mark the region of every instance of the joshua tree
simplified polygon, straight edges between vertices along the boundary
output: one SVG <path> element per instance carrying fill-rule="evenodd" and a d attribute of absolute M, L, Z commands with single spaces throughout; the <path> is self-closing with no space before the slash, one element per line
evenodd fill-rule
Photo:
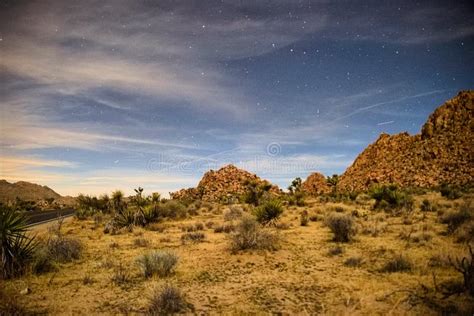
<path fill-rule="evenodd" d="M 114 210 L 116 213 L 120 213 L 123 212 L 124 208 L 124 200 L 123 202 L 124 195 L 122 191 L 118 190 L 117 190 L 112 193 L 112 202 Z"/>
<path fill-rule="evenodd" d="M 146 199 L 144 199 L 142 195 L 143 191 L 143 188 L 139 187 L 139 188 L 133 190 L 136 192 L 135 198 L 134 196 L 133 201 L 136 207 L 136 211 L 134 215 L 134 219 L 135 225 L 145 225 L 146 223 L 144 212 L 144 208 L 146 205 Z"/>
<path fill-rule="evenodd" d="M 335 191 L 338 183 L 339 181 L 339 176 L 337 174 L 333 174 L 332 177 L 327 176 L 327 183 L 331 186 L 333 191 Z"/>

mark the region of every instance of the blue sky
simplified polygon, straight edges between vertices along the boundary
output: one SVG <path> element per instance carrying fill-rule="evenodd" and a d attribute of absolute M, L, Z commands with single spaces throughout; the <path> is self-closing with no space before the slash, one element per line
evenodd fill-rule
<path fill-rule="evenodd" d="M 390 1 L 276 1 L 50 1 L 28 2 L 5 1 L 0 6 L 0 76 L 2 84 L 1 113 L 1 177 L 11 181 L 25 180 L 47 185 L 62 194 L 97 194 L 119 188 L 130 194 L 140 184 L 147 192 L 158 191 L 164 193 L 196 185 L 204 172 L 232 162 L 285 188 L 297 175 L 304 178 L 311 172 L 342 173 L 362 150 L 383 132 L 394 133 L 405 131 L 416 134 L 433 110 L 460 90 L 474 88 L 474 27 L 471 21 L 473 7 L 466 1 Z"/>

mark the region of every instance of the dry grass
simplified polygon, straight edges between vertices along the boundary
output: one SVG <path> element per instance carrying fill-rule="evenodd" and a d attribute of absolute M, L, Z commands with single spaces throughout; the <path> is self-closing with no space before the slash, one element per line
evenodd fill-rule
<path fill-rule="evenodd" d="M 2 286 L 16 297 L 18 305 L 34 313 L 63 314 L 134 314 L 153 313 L 152 300 L 145 294 L 158 285 L 157 297 L 168 281 L 186 295 L 186 306 L 193 306 L 193 310 L 184 308 L 183 312 L 201 314 L 263 314 L 272 313 L 295 314 L 438 314 L 443 309 L 455 314 L 473 307 L 473 300 L 466 292 L 443 298 L 445 292 L 459 288 L 463 289 L 463 274 L 455 270 L 449 261 L 469 256 L 465 244 L 457 242 L 458 236 L 470 222 L 458 226 L 453 234 L 446 234 L 448 225 L 440 221 L 438 212 L 458 212 L 464 204 L 463 200 L 448 201 L 436 193 L 415 197 L 417 206 L 410 217 L 412 224 L 404 224 L 401 216 L 377 215 L 371 208 L 371 203 L 357 204 L 359 216 L 352 218 L 357 226 L 377 224 L 378 233 L 358 234 L 356 242 L 344 244 L 343 252 L 336 255 L 328 255 L 329 250 L 338 245 L 329 240 L 334 236 L 321 220 L 333 209 L 334 204 L 326 205 L 308 198 L 306 207 L 286 208 L 280 221 L 291 224 L 286 230 L 259 228 L 266 232 L 279 235 L 279 246 L 277 251 L 249 249 L 233 253 L 229 251 L 229 243 L 235 231 L 228 234 L 216 233 L 212 230 L 223 226 L 226 207 L 207 205 L 210 211 L 199 210 L 198 215 L 180 220 L 166 220 L 152 226 L 160 229 L 135 230 L 141 236 L 136 236 L 134 232 L 124 231 L 117 235 L 104 234 L 101 229 L 93 229 L 96 224 L 92 219 L 64 221 L 62 229 L 62 237 L 79 240 L 83 248 L 79 259 L 57 264 L 56 268 L 37 275 L 29 274 L 17 279 L 2 281 Z M 161 251 L 168 249 L 180 259 L 165 279 L 154 273 L 149 279 L 136 259 L 154 249 Z M 206 233 L 206 242 L 182 245 L 182 227 L 211 222 Z M 392 273 L 380 272 L 388 263 L 397 258 L 401 253 L 411 262 L 411 269 Z M 419 208 L 424 198 L 440 206 L 437 212 L 428 211 L 422 212 Z M 300 214 L 307 209 L 310 221 L 308 226 L 300 226 Z M 135 245 L 134 240 L 141 238 L 148 240 L 152 246 L 147 249 Z M 351 215 L 356 202 L 349 202 L 339 214 Z M 423 236 L 418 243 L 413 239 L 418 233 L 432 236 L 427 241 Z M 17 295 L 27 286 L 32 290 L 29 295 Z M 44 228 L 34 233 L 47 238 L 47 232 Z M 410 240 L 400 238 L 411 231 Z M 94 282 L 84 281 L 88 275 Z M 316 221 L 311 221 L 311 216 L 318 216 Z M 393 270 L 400 270 L 398 262 Z M 234 227 L 238 225 L 238 220 L 233 220 Z M 433 281 L 435 275 L 437 290 Z"/>

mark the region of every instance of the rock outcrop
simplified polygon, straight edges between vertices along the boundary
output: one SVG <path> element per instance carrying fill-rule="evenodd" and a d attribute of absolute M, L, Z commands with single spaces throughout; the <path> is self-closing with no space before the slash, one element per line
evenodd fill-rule
<path fill-rule="evenodd" d="M 338 190 L 345 191 L 364 190 L 374 183 L 393 183 L 403 186 L 432 187 L 444 183 L 458 185 L 473 184 L 474 177 L 474 91 L 463 91 L 434 111 L 422 128 L 421 133 L 413 136 L 405 132 L 395 135 L 381 134 L 377 141 L 366 148 L 340 178 L 338 185 Z"/>
<path fill-rule="evenodd" d="M 331 187 L 328 183 L 325 176 L 320 173 L 317 172 L 310 174 L 307 178 L 302 184 L 302 189 L 306 194 L 314 196 L 331 192 Z"/>
<path fill-rule="evenodd" d="M 206 172 L 196 188 L 183 189 L 179 191 L 170 194 L 171 198 L 176 199 L 200 199 L 204 201 L 222 201 L 222 199 L 232 197 L 239 197 L 248 192 L 247 191 L 246 182 L 253 181 L 263 184 L 269 182 L 260 178 L 254 174 L 238 168 L 233 165 L 227 165 L 216 171 L 212 170 Z M 280 191 L 277 186 L 272 186 L 270 190 L 273 193 L 278 194 Z"/>

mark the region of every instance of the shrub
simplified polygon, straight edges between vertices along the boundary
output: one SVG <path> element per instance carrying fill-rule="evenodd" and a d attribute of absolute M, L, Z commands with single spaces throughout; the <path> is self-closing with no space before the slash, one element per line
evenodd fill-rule
<path fill-rule="evenodd" d="M 35 274 L 40 274 L 49 272 L 56 271 L 57 269 L 56 265 L 50 254 L 46 245 L 42 245 L 37 247 L 34 253 L 31 263 L 31 271 Z"/>
<path fill-rule="evenodd" d="M 17 296 L 12 293 L 6 292 L 6 290 L 2 287 L 0 287 L 0 315 L 27 315 L 29 314 L 27 310 L 18 302 Z"/>
<path fill-rule="evenodd" d="M 473 218 L 473 214 L 471 206 L 471 203 L 465 202 L 458 211 L 453 211 L 447 212 L 441 219 L 442 224 L 447 224 L 448 228 L 448 233 L 452 233 L 457 230 L 460 226 L 466 222 L 471 220 Z"/>
<path fill-rule="evenodd" d="M 155 288 L 150 298 L 147 312 L 151 315 L 169 315 L 179 313 L 184 311 L 187 309 L 188 305 L 185 300 L 185 299 L 180 290 L 170 285 L 166 285 L 161 289 Z"/>
<path fill-rule="evenodd" d="M 231 250 L 233 251 L 251 249 L 255 249 L 274 250 L 278 249 L 278 238 L 273 234 L 269 232 L 262 230 L 255 219 L 248 217 L 243 217 L 237 226 L 235 232 L 231 236 Z"/>
<path fill-rule="evenodd" d="M 235 230 L 235 226 L 231 224 L 226 224 L 218 226 L 217 225 L 214 229 L 214 232 L 217 233 L 229 233 L 234 231 Z"/>
<path fill-rule="evenodd" d="M 342 254 L 344 251 L 344 250 L 341 246 L 337 245 L 338 246 L 331 247 L 328 252 L 329 257 L 330 256 L 334 256 Z"/>
<path fill-rule="evenodd" d="M 383 185 L 372 187 L 369 191 L 369 195 L 376 200 L 374 207 L 376 209 L 382 209 L 387 210 L 391 209 L 398 210 L 404 209 L 408 211 L 412 211 L 413 207 L 413 200 L 412 196 L 405 192 L 400 191 L 396 185 Z"/>
<path fill-rule="evenodd" d="M 305 210 L 301 212 L 300 217 L 300 225 L 303 226 L 307 226 L 309 221 L 308 214 L 309 213 Z"/>
<path fill-rule="evenodd" d="M 238 206 L 232 205 L 234 206 L 230 206 L 228 210 L 225 211 L 223 215 L 224 217 L 224 221 L 231 221 L 236 220 L 242 217 L 243 213 L 242 208 L 239 206 Z"/>
<path fill-rule="evenodd" d="M 166 251 L 155 251 L 150 253 L 142 255 L 137 260 L 137 262 L 144 276 L 144 277 L 148 278 L 154 275 L 158 275 L 160 277 L 166 277 L 172 274 L 176 267 L 178 261 L 178 257 L 174 254 Z"/>
<path fill-rule="evenodd" d="M 468 243 L 474 240 L 474 222 L 468 222 L 459 228 L 457 234 L 456 238 L 456 242 L 461 243 Z"/>
<path fill-rule="evenodd" d="M 346 214 L 336 213 L 332 213 L 325 219 L 325 225 L 329 227 L 333 234 L 334 234 L 333 241 L 340 242 L 347 242 L 351 241 L 356 232 L 355 223 L 352 217 Z"/>
<path fill-rule="evenodd" d="M 420 210 L 423 212 L 437 212 L 438 209 L 436 205 L 430 202 L 429 200 L 425 199 L 422 202 L 421 206 L 420 204 Z"/>
<path fill-rule="evenodd" d="M 122 285 L 128 282 L 130 277 L 128 272 L 126 268 L 121 263 L 116 267 L 114 269 L 113 274 L 111 278 L 111 280 L 114 284 L 118 285 Z"/>
<path fill-rule="evenodd" d="M 161 218 L 170 218 L 172 219 L 185 218 L 187 214 L 187 210 L 185 205 L 179 201 L 177 200 L 167 200 L 167 201 L 160 203 L 157 208 L 158 216 Z"/>
<path fill-rule="evenodd" d="M 264 225 L 274 224 L 279 218 L 283 212 L 283 208 L 281 202 L 277 200 L 270 200 L 255 209 L 255 215 L 258 222 Z"/>
<path fill-rule="evenodd" d="M 451 200 L 457 199 L 461 197 L 462 195 L 461 189 L 458 187 L 453 185 L 443 184 L 442 184 L 439 189 L 440 192 L 442 196 L 447 198 Z"/>
<path fill-rule="evenodd" d="M 204 241 L 205 237 L 205 234 L 201 232 L 191 232 L 189 233 L 184 234 L 181 236 L 181 240 L 183 243 L 190 242 L 196 243 Z"/>
<path fill-rule="evenodd" d="M 150 244 L 149 240 L 148 240 L 144 238 L 135 238 L 133 242 L 134 246 L 141 247 L 148 247 Z"/>
<path fill-rule="evenodd" d="M 469 255 L 460 259 L 453 260 L 449 257 L 449 262 L 454 269 L 463 275 L 464 285 L 464 289 L 468 292 L 470 296 L 474 296 L 474 254 L 471 246 L 469 246 Z"/>
<path fill-rule="evenodd" d="M 260 205 L 265 196 L 268 195 L 268 192 L 271 188 L 271 184 L 270 184 L 266 182 L 260 183 L 254 180 L 249 180 L 244 183 L 246 187 L 246 192 L 243 197 L 244 202 L 256 206 Z"/>
<path fill-rule="evenodd" d="M 344 261 L 344 265 L 350 267 L 358 267 L 362 265 L 363 261 L 364 260 L 360 257 L 353 257 L 349 258 Z"/>
<path fill-rule="evenodd" d="M 28 264 L 32 257 L 37 244 L 34 239 L 27 236 L 27 224 L 25 215 L 6 206 L 2 205 L 0 207 L 0 254 L 2 266 L 2 278 L 9 278 L 20 275 L 24 272 Z"/>
<path fill-rule="evenodd" d="M 82 245 L 80 241 L 76 239 L 67 238 L 63 237 L 53 237 L 48 239 L 47 243 L 47 247 L 49 254 L 54 261 L 62 263 L 69 262 L 75 259 L 79 259 L 81 255 L 82 251 Z"/>
<path fill-rule="evenodd" d="M 412 264 L 410 260 L 406 257 L 402 255 L 398 255 L 390 260 L 382 267 L 381 272 L 385 272 L 389 273 L 396 272 L 402 272 L 411 271 L 412 269 Z"/>

